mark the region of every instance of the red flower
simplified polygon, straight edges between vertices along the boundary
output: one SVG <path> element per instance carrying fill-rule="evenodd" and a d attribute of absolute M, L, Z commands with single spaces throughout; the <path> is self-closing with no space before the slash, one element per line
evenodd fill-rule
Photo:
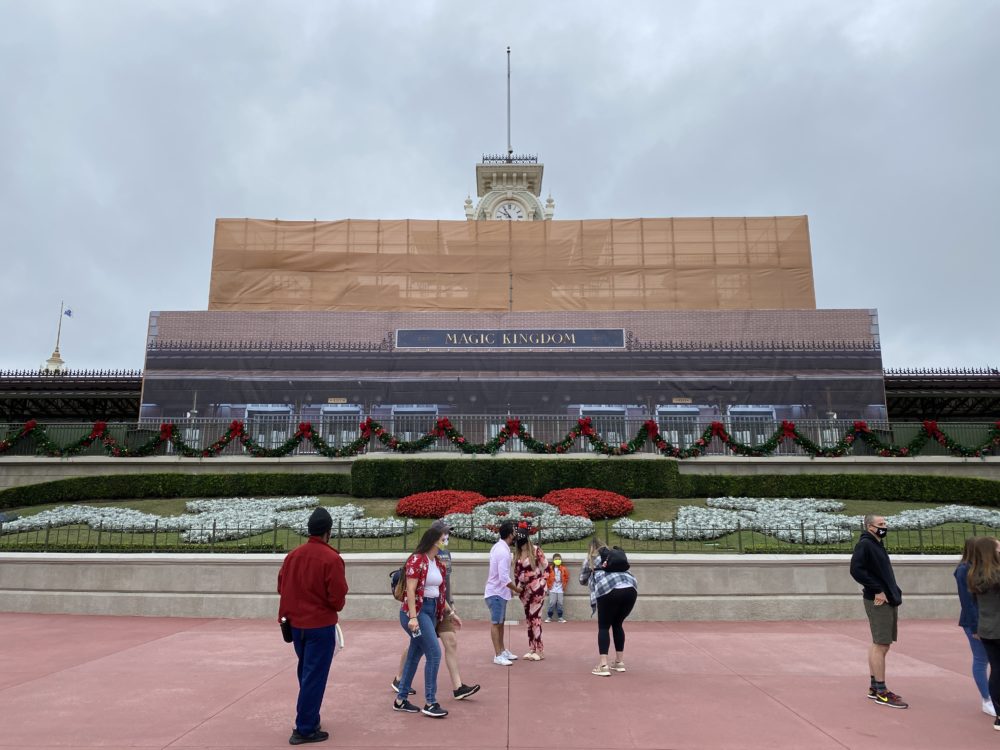
<path fill-rule="evenodd" d="M 905 447 L 904 447 L 899 450 L 901 456 L 905 456 L 909 454 L 909 449 Z"/>
<path fill-rule="evenodd" d="M 578 425 L 580 426 L 581 430 L 580 429 L 581 434 L 588 437 L 596 434 L 591 425 L 591 417 L 583 417 L 578 420 Z"/>
<path fill-rule="evenodd" d="M 628 445 L 624 442 L 620 444 L 620 450 L 624 452 L 628 450 Z"/>
<path fill-rule="evenodd" d="M 560 445 L 555 448 L 556 453 L 565 453 L 565 447 L 561 445 Z"/>
<path fill-rule="evenodd" d="M 700 438 L 696 441 L 696 445 L 701 446 L 705 446 L 706 442 L 704 439 Z"/>
<path fill-rule="evenodd" d="M 572 515 L 583 515 L 592 519 L 615 518 L 627 515 L 634 510 L 634 505 L 630 499 L 616 493 L 588 488 L 572 488 L 552 491 L 541 497 L 542 502 L 549 503 L 558 507 L 562 513 Z"/>
<path fill-rule="evenodd" d="M 486 502 L 486 496 L 476 492 L 453 490 L 441 490 L 412 494 L 400 499 L 397 504 L 396 509 L 397 515 L 417 518 L 439 518 L 451 512 L 459 512 L 451 509 L 457 506 L 470 506 L 468 512 L 477 505 Z"/>
<path fill-rule="evenodd" d="M 844 439 L 845 443 L 849 444 L 853 444 L 855 437 L 851 434 L 847 434 Z"/>
<path fill-rule="evenodd" d="M 394 438 L 389 441 L 388 446 L 393 449 L 396 449 L 398 446 L 398 440 Z"/>
<path fill-rule="evenodd" d="M 466 442 L 464 437 L 458 437 L 456 440 L 456 442 L 460 444 L 464 444 Z"/>
<path fill-rule="evenodd" d="M 364 422 L 360 423 L 360 428 L 361 436 L 366 439 L 369 439 L 372 429 L 372 420 L 369 416 Z M 381 433 L 376 429 L 376 435 Z"/>

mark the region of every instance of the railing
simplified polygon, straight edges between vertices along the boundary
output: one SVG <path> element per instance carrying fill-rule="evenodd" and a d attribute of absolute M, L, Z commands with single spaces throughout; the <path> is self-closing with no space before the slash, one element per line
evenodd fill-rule
<path fill-rule="evenodd" d="M 115 552 L 280 553 L 294 548 L 306 540 L 300 532 L 273 524 L 269 526 L 239 525 L 235 526 L 207 525 L 182 531 L 161 529 L 157 523 L 139 527 L 100 524 L 96 527 L 81 525 L 55 527 L 49 524 L 29 530 L 7 532 L 0 523 L 0 551 L 65 552 Z M 755 554 L 760 553 L 848 553 L 853 549 L 858 534 L 845 533 L 844 528 L 797 525 L 769 529 L 767 533 L 754 529 L 679 528 L 675 521 L 663 533 L 664 538 L 640 540 L 617 535 L 613 520 L 594 522 L 595 531 L 609 542 L 630 552 Z M 932 528 L 895 529 L 885 543 L 890 553 L 944 554 L 960 553 L 967 537 L 983 535 L 1000 536 L 1000 529 L 965 522 Z M 412 551 L 430 520 L 394 537 L 350 537 L 344 523 L 334 523 L 330 544 L 343 552 L 397 552 L 402 555 Z M 546 552 L 586 551 L 589 538 L 563 540 L 577 528 L 550 524 L 534 535 Z M 488 551 L 496 534 L 492 527 L 452 529 L 450 550 L 455 552 Z"/>
<path fill-rule="evenodd" d="M 345 446 L 362 434 L 357 416 L 253 416 L 245 421 L 247 433 L 264 448 L 278 448 L 295 433 L 300 421 L 310 421 L 313 429 L 334 447 Z M 781 420 L 752 417 L 660 417 L 657 421 L 662 438 L 682 449 L 692 446 L 715 419 L 723 423 L 736 441 L 759 445 L 781 428 Z M 208 447 L 228 430 L 233 419 L 169 419 L 186 443 L 196 449 Z M 449 415 L 450 423 L 470 442 L 487 442 L 496 436 L 509 417 L 505 415 Z M 632 439 L 650 415 L 619 416 L 591 416 L 592 427 L 610 446 Z M 559 442 L 577 422 L 573 417 L 558 415 L 539 415 L 520 419 L 537 441 Z M 402 440 L 417 440 L 435 427 L 434 415 L 392 415 L 378 419 L 385 429 Z M 854 426 L 854 420 L 798 420 L 794 423 L 799 433 L 821 445 L 832 445 Z M 142 445 L 160 433 L 160 419 L 144 422 L 107 423 L 110 436 L 129 449 Z M 903 445 L 920 433 L 922 423 L 869 420 L 866 425 L 883 441 Z M 976 445 L 987 439 L 995 422 L 940 422 L 940 427 L 961 445 Z M 58 445 L 69 445 L 91 432 L 94 423 L 47 423 L 47 436 Z M 32 439 L 21 440 L 3 455 L 34 456 L 36 447 Z M 791 440 L 785 440 L 775 449 L 775 456 L 809 455 Z M 529 452 L 519 439 L 511 439 L 498 449 L 498 455 Z M 703 455 L 731 455 L 727 447 L 717 439 L 706 444 Z M 946 447 L 930 440 L 920 456 L 950 456 Z M 460 449 L 445 438 L 439 438 L 428 451 L 457 453 Z M 568 453 L 590 453 L 594 450 L 586 438 L 575 439 Z M 0 437 L 21 430 L 23 423 L 0 423 Z M 234 440 L 220 455 L 245 455 L 245 449 Z M 312 443 L 304 442 L 290 455 L 316 455 Z M 852 455 L 868 455 L 872 453 L 862 441 L 856 441 L 851 450 Z M 99 440 L 79 455 L 106 455 Z M 390 450 L 374 439 L 365 452 L 386 452 Z M 173 455 L 173 445 L 163 444 L 158 451 L 160 455 Z M 657 453 L 654 445 L 647 440 L 640 452 Z"/>

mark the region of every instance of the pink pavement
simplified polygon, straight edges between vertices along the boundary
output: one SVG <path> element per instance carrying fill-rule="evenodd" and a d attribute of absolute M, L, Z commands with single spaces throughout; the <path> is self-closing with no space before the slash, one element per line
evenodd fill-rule
<path fill-rule="evenodd" d="M 314 747 L 563 750 L 730 748 L 811 749 L 842 748 L 971 749 L 1000 746 L 1000 735 L 983 712 L 969 670 L 971 661 L 965 636 L 953 621 L 906 621 L 899 626 L 902 639 L 889 653 L 889 687 L 912 704 L 907 711 L 879 706 L 866 699 L 868 630 L 865 621 L 627 623 L 626 673 L 601 678 L 589 674 L 596 661 L 596 627 L 592 621 L 544 625 L 546 660 L 493 666 L 486 622 L 469 622 L 459 636 L 463 679 L 482 684 L 482 691 L 467 702 L 452 700 L 443 663 L 438 699 L 452 714 L 443 720 L 392 712 L 390 684 L 406 639 L 397 624 L 344 621 L 346 648 L 335 657 L 323 710 L 323 725 L 332 738 Z M 273 622 L 257 621 L 18 614 L 0 614 L 0 748 L 74 749 L 175 748 L 179 750 L 288 747 L 296 695 L 295 658 Z M 527 650 L 523 627 L 508 627 L 509 648 L 519 655 Z M 415 686 L 422 704 L 422 669 Z"/>

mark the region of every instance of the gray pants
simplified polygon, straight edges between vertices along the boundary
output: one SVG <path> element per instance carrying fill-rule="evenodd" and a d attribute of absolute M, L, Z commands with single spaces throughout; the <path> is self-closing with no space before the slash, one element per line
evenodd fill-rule
<path fill-rule="evenodd" d="M 563 614 L 564 592 L 549 591 L 549 601 L 546 616 L 548 619 L 552 619 L 554 612 L 557 619 L 563 619 Z"/>

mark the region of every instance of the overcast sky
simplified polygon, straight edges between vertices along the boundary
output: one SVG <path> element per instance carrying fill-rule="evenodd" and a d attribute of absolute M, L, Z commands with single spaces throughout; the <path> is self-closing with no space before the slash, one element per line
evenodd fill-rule
<path fill-rule="evenodd" d="M 1000 364 L 1000 231 L 1000 42 L 1000 1 L 843 0 L 766 2 L 568 2 L 297 2 L 0 0 L 0 310 L 0 369 L 37 367 L 52 353 L 61 299 L 75 312 L 63 325 L 61 353 L 72 368 L 141 368 L 149 310 L 206 310 L 214 221 L 218 217 L 305 219 L 378 218 L 464 219 L 463 200 L 475 191 L 474 165 L 483 154 L 506 149 L 504 48 L 513 49 L 513 149 L 540 155 L 558 219 L 808 214 L 818 307 L 878 308 L 886 367 Z"/>

